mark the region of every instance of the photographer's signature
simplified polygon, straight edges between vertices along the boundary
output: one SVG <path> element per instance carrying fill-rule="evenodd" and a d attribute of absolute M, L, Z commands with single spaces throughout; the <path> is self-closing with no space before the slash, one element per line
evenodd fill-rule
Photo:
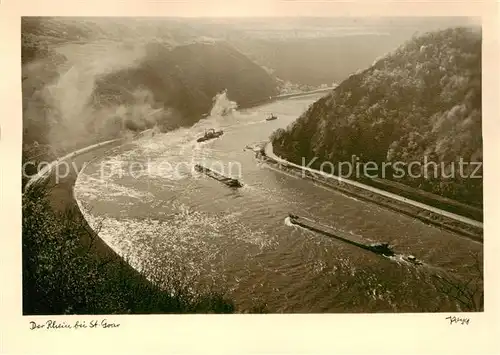
<path fill-rule="evenodd" d="M 449 316 L 445 318 L 445 319 L 449 320 L 450 324 L 451 325 L 456 323 L 457 324 L 465 325 L 469 325 L 470 319 L 464 317 L 464 318 L 452 316 Z"/>

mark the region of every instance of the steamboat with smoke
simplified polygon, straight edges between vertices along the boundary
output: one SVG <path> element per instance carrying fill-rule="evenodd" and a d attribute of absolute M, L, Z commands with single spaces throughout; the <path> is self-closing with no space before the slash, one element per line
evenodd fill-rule
<path fill-rule="evenodd" d="M 212 128 L 210 129 L 205 131 L 204 135 L 203 136 L 198 138 L 197 141 L 198 142 L 202 142 L 213 139 L 217 138 L 223 135 L 223 131 L 222 130 L 216 131 L 216 130 Z"/>

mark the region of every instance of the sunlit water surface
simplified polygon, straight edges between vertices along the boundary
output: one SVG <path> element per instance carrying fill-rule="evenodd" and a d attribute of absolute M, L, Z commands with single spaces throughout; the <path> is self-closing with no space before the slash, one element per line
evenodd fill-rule
<path fill-rule="evenodd" d="M 111 151 L 105 156 L 90 163 L 80 175 L 75 186 L 75 195 L 89 223 L 98 230 L 103 240 L 138 268 L 144 262 L 155 263 L 166 270 L 182 270 L 201 283 L 214 283 L 224 289 L 240 309 L 248 309 L 256 304 L 265 304 L 270 312 L 379 312 L 455 310 L 457 306 L 433 285 L 433 275 L 445 272 L 468 279 L 473 272 L 474 255 L 482 255 L 482 245 L 398 213 L 317 186 L 308 181 L 289 176 L 259 163 L 252 151 L 243 149 L 248 145 L 267 140 L 272 132 L 293 122 L 320 95 L 313 95 L 274 102 L 248 110 L 236 111 L 224 117 L 210 117 L 189 128 L 142 138 Z M 389 259 L 286 223 L 286 215 L 290 212 L 309 217 L 338 228 L 368 242 L 389 241 L 397 253 L 415 255 L 425 263 L 417 268 L 397 258 Z M 243 188 L 235 190 L 207 177 L 193 175 L 189 165 L 198 162 L 208 165 L 220 161 L 220 167 L 237 175 L 240 167 Z M 208 128 L 224 129 L 224 136 L 201 144 L 195 141 Z M 271 111 L 280 117 L 277 121 L 265 121 Z"/>

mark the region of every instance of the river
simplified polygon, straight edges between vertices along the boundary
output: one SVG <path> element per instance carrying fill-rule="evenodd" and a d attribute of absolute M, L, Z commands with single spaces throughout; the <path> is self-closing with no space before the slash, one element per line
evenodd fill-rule
<path fill-rule="evenodd" d="M 316 100 L 322 93 L 276 101 L 221 117 L 208 117 L 192 127 L 142 138 L 112 150 L 105 156 L 88 164 L 80 174 L 75 186 L 75 196 L 87 220 L 99 233 L 102 239 L 137 268 L 153 265 L 177 273 L 202 285 L 213 283 L 223 288 L 243 311 L 261 302 L 271 312 L 409 312 L 458 310 L 457 304 L 436 286 L 433 275 L 453 275 L 467 280 L 480 274 L 474 268 L 476 255 L 482 263 L 482 245 L 412 218 L 313 184 L 262 165 L 245 146 L 267 140 L 272 132 L 291 123 Z M 368 242 L 388 241 L 397 253 L 414 255 L 425 264 L 417 267 L 396 258 L 386 258 L 356 247 L 286 223 L 286 217 L 289 212 L 308 217 L 336 227 Z M 225 172 L 238 173 L 240 168 L 244 187 L 235 190 L 207 177 L 193 175 L 189 166 L 192 162 L 220 163 Z M 220 138 L 202 143 L 195 142 L 206 128 L 224 129 L 224 135 Z M 271 111 L 279 116 L 279 120 L 265 121 Z"/>

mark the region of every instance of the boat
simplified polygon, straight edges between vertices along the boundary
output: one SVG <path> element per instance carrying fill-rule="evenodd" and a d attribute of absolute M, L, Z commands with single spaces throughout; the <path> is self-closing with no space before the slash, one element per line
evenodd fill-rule
<path fill-rule="evenodd" d="M 210 177 L 214 178 L 216 180 L 221 182 L 230 187 L 236 188 L 240 188 L 244 185 L 237 179 L 230 177 L 225 176 L 216 171 L 213 170 L 198 164 L 195 165 L 195 170 L 203 173 Z"/>
<path fill-rule="evenodd" d="M 389 243 L 385 243 L 383 242 L 381 243 L 373 243 L 368 245 L 367 247 L 372 251 L 376 253 L 381 254 L 387 256 L 394 256 L 394 252 L 391 249 Z"/>
<path fill-rule="evenodd" d="M 423 262 L 419 260 L 413 255 L 405 255 L 407 256 L 403 256 L 403 260 L 404 260 L 413 264 L 418 265 L 422 265 L 423 263 Z"/>
<path fill-rule="evenodd" d="M 197 142 L 203 142 L 208 140 L 213 139 L 220 137 L 223 133 L 224 132 L 222 130 L 216 131 L 212 128 L 210 129 L 205 131 L 205 135 L 197 139 Z"/>
<path fill-rule="evenodd" d="M 358 247 L 375 253 L 387 257 L 394 256 L 395 254 L 391 249 L 389 243 L 380 243 L 364 244 L 364 243 L 352 240 L 353 236 L 344 232 L 338 230 L 332 227 L 326 226 L 319 223 L 310 219 L 304 217 L 300 217 L 294 214 L 289 213 L 288 215 L 291 223 L 324 235 L 343 241 L 347 243 Z"/>
<path fill-rule="evenodd" d="M 266 121 L 276 120 L 278 117 L 276 115 L 272 114 L 267 118 L 266 117 Z"/>

